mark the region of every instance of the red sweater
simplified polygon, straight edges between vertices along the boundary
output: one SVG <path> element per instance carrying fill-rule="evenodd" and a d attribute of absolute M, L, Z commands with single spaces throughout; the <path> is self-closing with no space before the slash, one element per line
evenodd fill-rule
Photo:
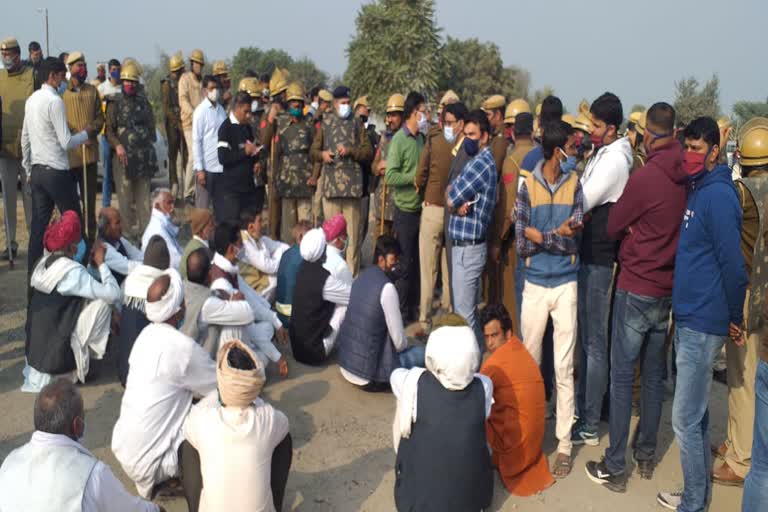
<path fill-rule="evenodd" d="M 647 163 L 632 174 L 621 196 L 611 209 L 607 227 L 608 235 L 615 239 L 622 240 L 618 256 L 620 269 L 617 285 L 619 289 L 639 295 L 654 297 L 667 297 L 672 295 L 674 265 L 681 224 L 686 206 L 688 176 L 682 167 L 682 148 L 678 141 L 674 141 L 654 150 L 648 158 Z"/>

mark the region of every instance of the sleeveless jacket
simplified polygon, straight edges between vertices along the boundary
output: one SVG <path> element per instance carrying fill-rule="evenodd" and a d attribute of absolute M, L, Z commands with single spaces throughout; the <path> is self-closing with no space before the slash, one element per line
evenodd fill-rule
<path fill-rule="evenodd" d="M 338 335 L 339 365 L 346 370 L 362 378 L 377 382 L 388 382 L 391 372 L 399 366 L 395 350 L 389 337 L 384 313 L 380 301 L 382 289 L 390 280 L 378 266 L 372 265 L 363 271 L 353 284 L 348 309 Z"/>
<path fill-rule="evenodd" d="M 335 155 L 331 164 L 323 163 L 324 189 L 324 197 L 331 199 L 336 198 L 360 198 L 363 194 L 363 182 L 362 169 L 359 163 L 352 159 L 350 155 L 343 157 L 337 154 L 337 145 L 341 144 L 348 148 L 360 145 L 360 134 L 361 128 L 357 119 L 352 116 L 344 120 L 335 115 L 325 115 L 321 124 L 323 136 L 323 150 L 329 151 Z"/>
<path fill-rule="evenodd" d="M 322 259 L 315 262 L 303 261 L 299 270 L 294 291 L 291 318 L 289 326 L 289 335 L 294 357 L 299 362 L 310 365 L 316 365 L 322 363 L 327 357 L 322 339 L 330 334 L 330 321 L 334 311 L 334 304 L 324 299 L 322 293 L 324 285 L 330 274 L 327 270 L 323 268 Z"/>
<path fill-rule="evenodd" d="M 428 370 L 419 378 L 417 396 L 417 420 L 413 423 L 411 437 L 400 439 L 395 468 L 395 501 L 399 512 L 477 512 L 490 506 L 493 493 L 493 474 L 490 455 L 486 445 L 485 423 L 485 397 L 482 382 L 476 377 L 465 389 L 458 391 L 447 390 Z"/>
<path fill-rule="evenodd" d="M 304 119 L 285 127 L 278 135 L 280 162 L 277 168 L 277 191 L 280 197 L 291 198 L 311 198 L 314 190 L 306 183 L 312 173 L 312 164 L 310 160 L 310 150 L 312 142 L 312 127 Z"/>
<path fill-rule="evenodd" d="M 126 170 L 126 178 L 133 179 L 141 177 L 146 178 L 152 177 L 158 171 L 158 164 L 154 144 L 156 140 L 155 121 L 151 106 L 144 94 L 140 92 L 133 96 L 118 95 L 116 100 L 117 126 L 117 136 L 127 153 L 128 163 Z"/>

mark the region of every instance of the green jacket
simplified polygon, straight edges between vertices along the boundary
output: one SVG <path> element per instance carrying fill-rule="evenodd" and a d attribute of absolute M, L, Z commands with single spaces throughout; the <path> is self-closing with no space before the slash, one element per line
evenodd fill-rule
<path fill-rule="evenodd" d="M 187 278 L 187 267 L 186 263 L 189 255 L 196 250 L 202 248 L 208 248 L 203 242 L 193 237 L 186 245 L 182 255 L 180 267 L 180 274 L 185 281 Z"/>
<path fill-rule="evenodd" d="M 420 155 L 424 145 L 424 140 L 422 135 L 418 133 L 414 135 L 409 134 L 408 129 L 404 127 L 394 135 L 387 150 L 386 171 L 385 177 L 387 186 L 391 188 L 395 205 L 398 209 L 408 212 L 417 212 L 421 210 L 422 200 L 422 195 L 416 190 L 415 181 Z"/>

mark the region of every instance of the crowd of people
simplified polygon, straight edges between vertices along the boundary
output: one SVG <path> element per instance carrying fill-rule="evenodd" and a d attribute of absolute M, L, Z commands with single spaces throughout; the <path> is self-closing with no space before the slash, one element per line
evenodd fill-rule
<path fill-rule="evenodd" d="M 768 119 L 755 118 L 739 128 L 736 157 L 726 154 L 731 124 L 702 116 L 681 126 L 671 105 L 662 101 L 628 117 L 617 95 L 606 92 L 571 116 L 554 95 L 532 108 L 526 100 L 492 95 L 471 111 L 452 90 L 442 95 L 433 117 L 429 99 L 415 91 L 387 98 L 384 131 L 376 132 L 367 96 L 352 101 L 349 87 L 305 89 L 281 68 L 266 76 L 251 71 L 233 88 L 226 63 L 217 61 L 206 75 L 203 51 L 191 51 L 188 71 L 180 55 L 171 58 L 161 101 L 170 162 L 169 187 L 151 187 L 157 168 L 155 117 L 143 86 L 141 65 L 133 59 L 110 60 L 90 83 L 82 52 L 44 58 L 37 43 L 30 44 L 30 62 L 23 61 L 17 40 L 1 41 L 2 168 L 8 259 L 16 258 L 16 182 L 20 180 L 30 235 L 27 322 L 22 390 L 36 393 L 33 439 L 7 457 L 0 469 L 1 510 L 159 510 L 150 500 L 184 495 L 190 510 L 281 510 L 292 458 L 289 418 L 259 397 L 270 365 L 284 378 L 295 362 L 311 366 L 337 364 L 343 380 L 365 392 L 393 392 L 397 406 L 393 426 L 398 510 L 484 510 L 491 504 L 495 467 L 509 493 L 526 497 L 543 491 L 572 472 L 574 446 L 601 444 L 600 420 L 608 422 L 605 455 L 584 467 L 589 479 L 613 492 L 625 492 L 629 483 L 628 445 L 640 479 L 653 479 L 665 383 L 675 388 L 671 422 L 680 451 L 683 486 L 657 495 L 659 505 L 682 512 L 705 511 L 714 484 L 744 486 L 743 511 L 768 508 L 768 346 L 762 327 L 766 291 L 764 241 L 768 163 Z M 92 359 L 103 359 L 113 345 L 124 391 L 110 446 L 141 497 L 132 496 L 79 441 L 86 427 L 82 399 L 73 383 L 86 383 Z M 714 359 L 726 351 L 729 402 L 727 439 L 710 447 L 708 407 Z M 551 414 L 558 446 L 550 466 L 542 446 Z M 95 209 L 98 159 L 104 166 L 101 209 Z M 370 235 L 374 248 L 371 264 L 361 261 L 363 240 Z M 631 416 L 640 416 L 630 443 Z"/>

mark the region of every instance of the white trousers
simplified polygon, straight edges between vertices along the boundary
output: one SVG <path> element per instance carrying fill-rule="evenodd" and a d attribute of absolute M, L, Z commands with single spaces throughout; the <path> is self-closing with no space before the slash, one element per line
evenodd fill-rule
<path fill-rule="evenodd" d="M 325 347 L 326 356 L 330 355 L 334 348 L 336 343 L 336 339 L 341 325 L 343 322 L 348 306 L 336 305 L 334 312 L 329 323 L 332 330 L 331 334 L 327 337 L 323 339 L 324 349 Z"/>

